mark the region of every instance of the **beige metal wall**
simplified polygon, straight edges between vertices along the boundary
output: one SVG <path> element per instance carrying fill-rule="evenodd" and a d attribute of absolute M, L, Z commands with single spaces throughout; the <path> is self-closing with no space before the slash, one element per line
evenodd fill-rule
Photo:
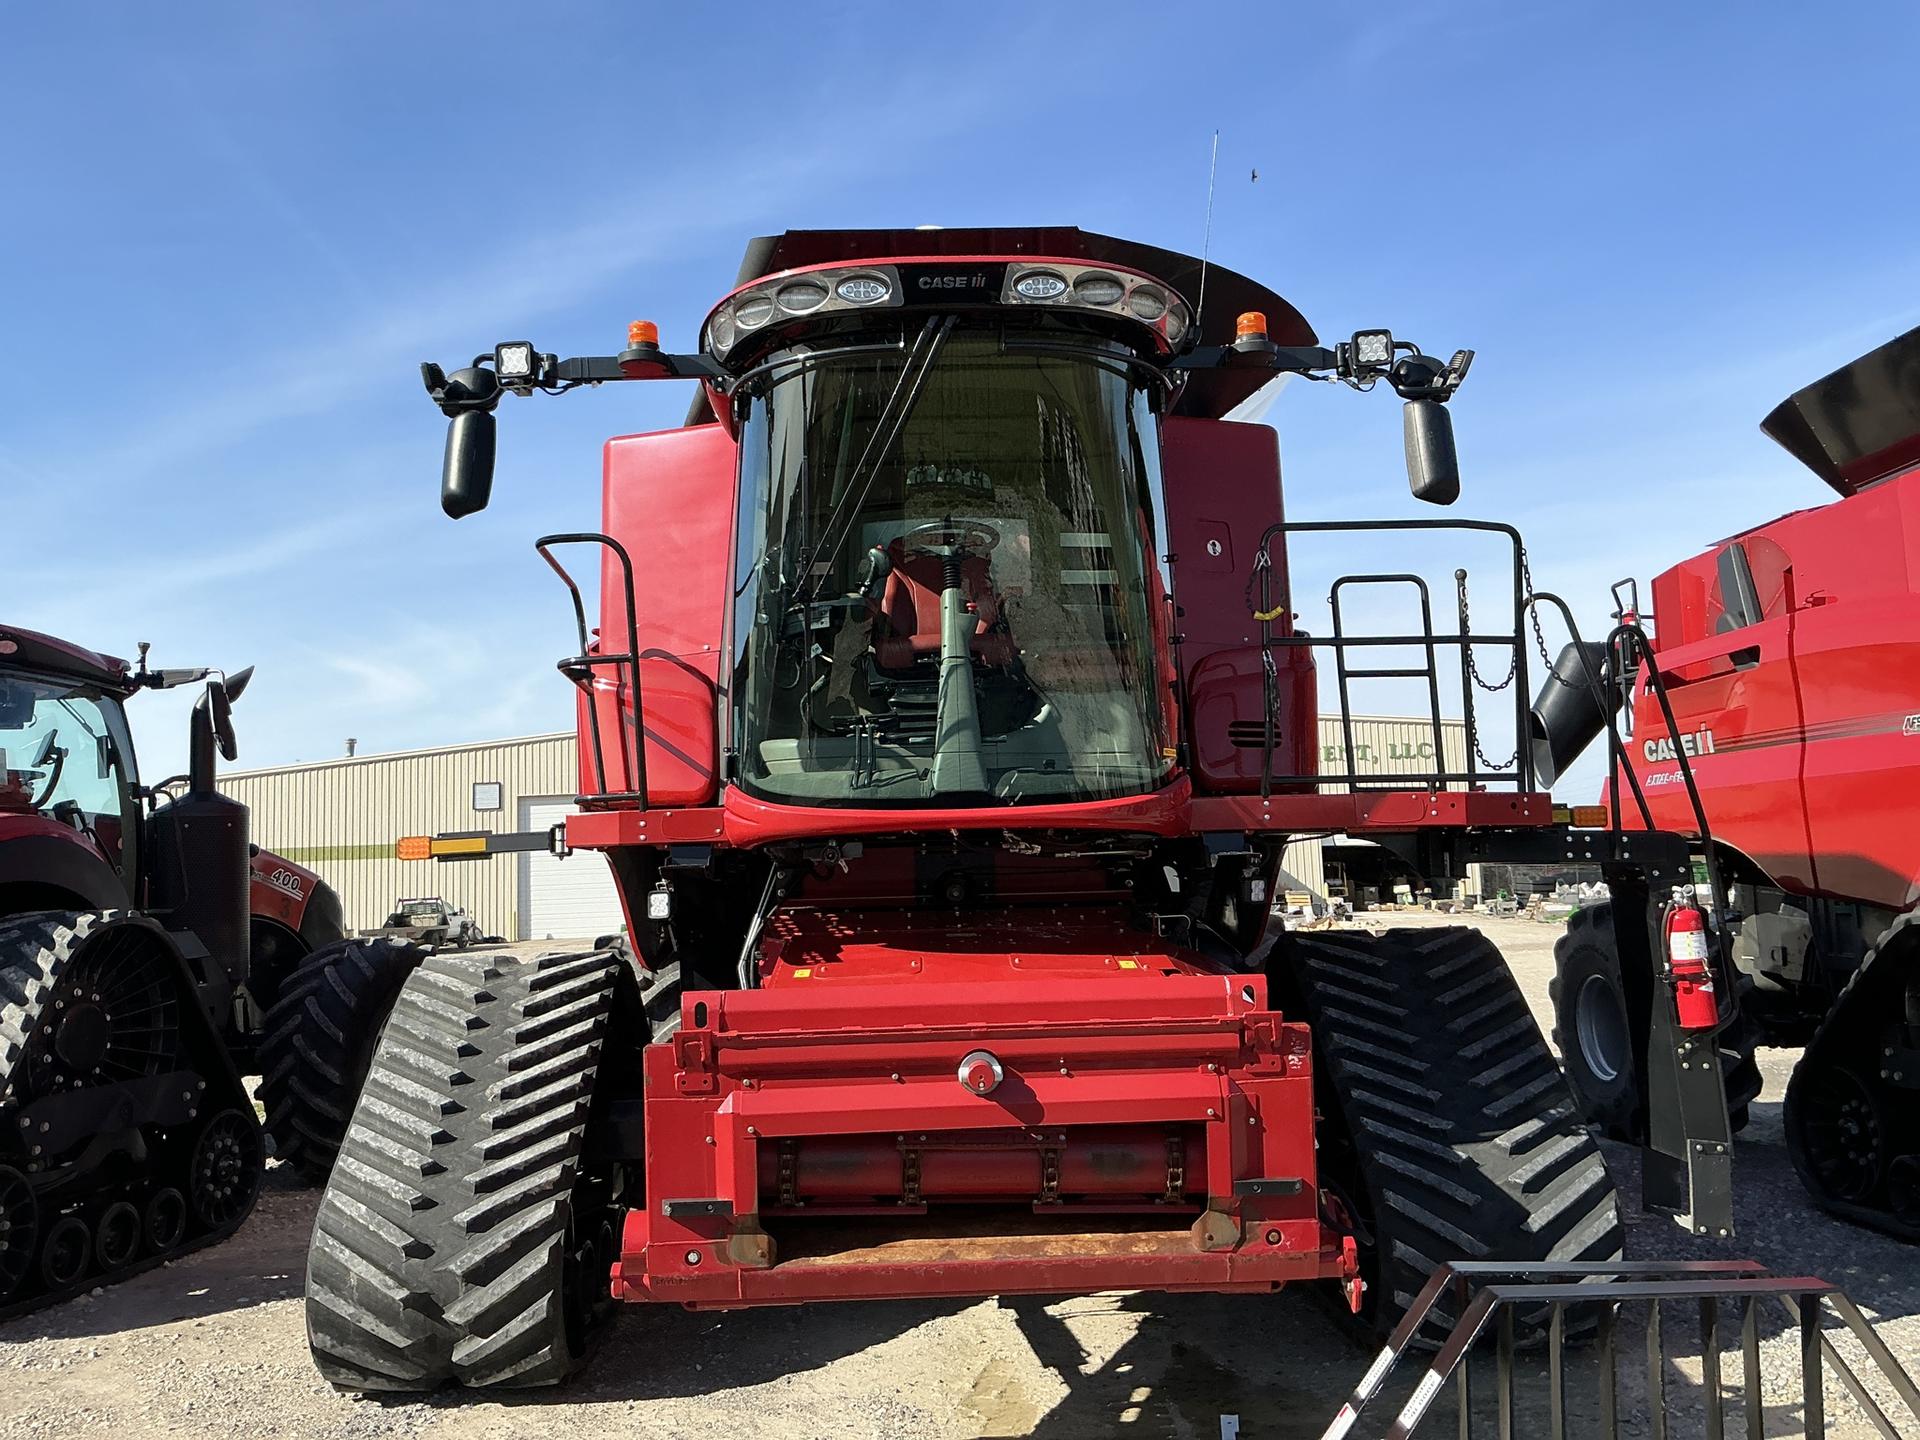
<path fill-rule="evenodd" d="M 475 830 L 518 830 L 521 797 L 573 794 L 577 781 L 575 735 L 565 732 L 479 744 L 349 758 L 222 775 L 222 789 L 250 806 L 254 841 L 320 873 L 342 895 L 350 928 L 375 928 L 401 896 L 439 895 L 470 910 L 489 934 L 518 935 L 518 865 L 508 856 L 473 862 L 401 862 L 393 858 L 393 843 L 399 836 Z M 1356 716 L 1353 723 L 1358 772 L 1369 775 L 1415 774 L 1436 768 L 1431 723 L 1403 718 Z M 1318 892 L 1325 886 L 1320 841 L 1317 837 L 1288 845 L 1283 865 L 1293 877 Z M 1322 716 L 1319 722 L 1322 772 L 1347 769 L 1339 718 Z M 1444 769 L 1466 769 L 1464 724 L 1450 720 L 1443 725 Z M 499 781 L 503 800 L 498 812 L 474 812 L 471 801 L 474 782 Z M 579 855 L 568 863 L 603 864 L 597 856 Z"/>
<path fill-rule="evenodd" d="M 1464 721 L 1443 719 L 1440 747 L 1442 755 L 1437 761 L 1431 721 L 1393 717 L 1353 717 L 1353 747 L 1357 762 L 1349 766 L 1339 716 L 1319 717 L 1320 771 L 1340 774 L 1350 770 L 1364 776 L 1418 775 L 1423 771 L 1443 770 L 1458 773 L 1467 769 L 1467 745 Z M 1287 846 L 1282 861 L 1284 871 L 1317 894 L 1324 894 L 1323 840 L 1317 837 L 1295 841 Z M 1327 791 L 1345 791 L 1345 785 L 1328 785 Z M 1465 788 L 1457 783 L 1446 788 Z"/>
<path fill-rule="evenodd" d="M 519 828 L 519 800 L 528 796 L 573 795 L 577 790 L 576 737 L 570 732 L 462 746 L 348 758 L 220 776 L 222 790 L 250 806 L 253 841 L 316 871 L 342 895 L 349 929 L 373 928 L 383 923 L 397 898 L 437 894 L 469 910 L 488 934 L 518 935 L 517 863 L 510 855 L 468 862 L 402 862 L 393 858 L 394 841 L 401 836 L 463 831 L 509 832 Z M 471 789 L 477 781 L 501 784 L 501 809 L 476 813 Z M 567 862 L 605 865 L 597 855 L 583 855 Z"/>

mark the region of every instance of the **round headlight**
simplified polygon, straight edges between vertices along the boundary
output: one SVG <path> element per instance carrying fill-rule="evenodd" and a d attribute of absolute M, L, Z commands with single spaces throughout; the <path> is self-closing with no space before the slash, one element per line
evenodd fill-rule
<path fill-rule="evenodd" d="M 780 288 L 777 293 L 778 307 L 789 313 L 804 313 L 818 307 L 826 301 L 828 293 L 823 284 L 804 280 L 793 282 Z"/>
<path fill-rule="evenodd" d="M 1032 271 L 1018 277 L 1013 284 L 1014 291 L 1024 299 L 1042 301 L 1057 298 L 1068 290 L 1068 282 L 1059 274 L 1049 271 Z"/>
<path fill-rule="evenodd" d="M 765 323 L 772 317 L 775 307 L 773 298 L 765 293 L 751 294 L 739 301 L 735 307 L 735 319 L 742 329 L 754 328 Z"/>
<path fill-rule="evenodd" d="M 716 351 L 723 351 L 730 347 L 733 341 L 735 330 L 733 317 L 730 311 L 723 309 L 715 313 L 708 325 L 709 346 Z"/>
<path fill-rule="evenodd" d="M 1132 290 L 1127 299 L 1128 309 L 1139 318 L 1146 321 L 1157 321 L 1167 310 L 1166 296 L 1153 286 L 1141 285 Z"/>
<path fill-rule="evenodd" d="M 1087 305 L 1109 306 L 1115 304 L 1122 298 L 1125 289 L 1118 280 L 1108 275 L 1094 274 L 1081 277 L 1074 285 L 1074 297 L 1076 301 Z"/>
<path fill-rule="evenodd" d="M 839 281 L 834 290 L 841 300 L 856 304 L 870 304 L 886 299 L 890 293 L 890 287 L 884 278 L 871 275 L 855 275 Z"/>

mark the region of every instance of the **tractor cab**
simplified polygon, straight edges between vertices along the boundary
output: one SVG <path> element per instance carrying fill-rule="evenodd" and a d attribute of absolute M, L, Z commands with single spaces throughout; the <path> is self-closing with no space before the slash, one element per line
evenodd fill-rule
<path fill-rule="evenodd" d="M 949 811 L 1087 805 L 1169 793 L 1189 769 L 1214 790 L 1252 791 L 1267 773 L 1311 769 L 1312 661 L 1306 650 L 1272 650 L 1248 633 L 1246 561 L 1260 551 L 1284 574 L 1278 456 L 1271 430 L 1227 421 L 1231 408 L 1284 372 L 1371 386 L 1383 379 L 1406 400 L 1409 471 L 1417 497 L 1447 504 L 1458 490 L 1446 401 L 1466 374 L 1470 351 L 1443 363 L 1379 330 L 1326 349 L 1285 299 L 1224 267 L 1116 238 L 1058 228 L 1011 231 L 797 231 L 752 242 L 736 288 L 708 313 L 697 354 L 664 353 L 652 324 L 636 322 L 619 356 L 562 359 L 510 341 L 453 375 L 425 366 L 428 391 L 452 420 L 442 492 L 449 514 L 471 514 L 490 494 L 495 408 L 504 394 L 556 393 L 613 379 L 699 379 L 703 389 L 685 428 L 608 442 L 603 531 L 548 540 L 605 547 L 597 633 L 575 586 L 581 652 L 561 666 L 582 687 L 582 797 L 586 805 Z M 1278 713 L 1284 733 L 1250 749 L 1244 732 Z"/>

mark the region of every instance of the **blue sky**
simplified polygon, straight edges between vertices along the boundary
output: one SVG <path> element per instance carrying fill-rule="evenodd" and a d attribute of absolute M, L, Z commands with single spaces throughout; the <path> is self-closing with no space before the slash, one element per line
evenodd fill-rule
<path fill-rule="evenodd" d="M 15 357 L 0 399 L 0 615 L 120 653 L 149 638 L 161 663 L 259 664 L 240 718 L 244 764 L 326 758 L 351 734 L 368 752 L 567 727 L 571 690 L 550 667 L 569 642 L 563 596 L 529 547 L 536 533 L 595 524 L 602 438 L 678 422 L 684 387 L 638 386 L 507 403 L 494 507 L 457 525 L 440 517 L 435 489 L 443 427 L 416 380 L 420 359 L 453 363 L 512 336 L 567 354 L 617 350 L 629 318 L 656 318 L 668 345 L 688 346 L 751 235 L 800 226 L 1068 223 L 1192 251 L 1201 243 L 1211 133 L 1221 136 L 1212 254 L 1287 294 L 1327 338 L 1381 323 L 1433 350 L 1480 352 L 1455 409 L 1467 488 L 1458 513 L 1511 519 L 1530 535 L 1536 579 L 1602 619 L 1607 580 L 1651 572 L 1718 537 L 1825 493 L 1754 427 L 1786 392 L 1920 320 L 1920 193 L 1910 184 L 1920 127 L 1910 90 L 1920 13 L 1907 4 L 1698 6 L 971 5 L 433 7 L 384 5 L 19 8 L 9 14 L 0 78 L 16 122 L 3 166 L 6 336 Z M 1293 516 L 1409 515 L 1392 397 L 1294 385 L 1277 403 Z M 184 696 L 142 697 L 136 719 L 150 775 L 181 759 Z M 1309 577 L 1367 561 L 1332 548 L 1295 563 Z"/>

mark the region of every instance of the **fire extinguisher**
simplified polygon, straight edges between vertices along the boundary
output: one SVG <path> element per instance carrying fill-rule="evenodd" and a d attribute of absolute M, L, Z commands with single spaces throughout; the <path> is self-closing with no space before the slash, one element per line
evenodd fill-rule
<path fill-rule="evenodd" d="M 1683 1031 L 1712 1030 L 1718 1023 L 1717 1004 L 1708 960 L 1709 952 L 1703 912 L 1694 904 L 1682 903 L 1670 908 L 1666 916 L 1665 935 L 1679 1025 Z"/>

